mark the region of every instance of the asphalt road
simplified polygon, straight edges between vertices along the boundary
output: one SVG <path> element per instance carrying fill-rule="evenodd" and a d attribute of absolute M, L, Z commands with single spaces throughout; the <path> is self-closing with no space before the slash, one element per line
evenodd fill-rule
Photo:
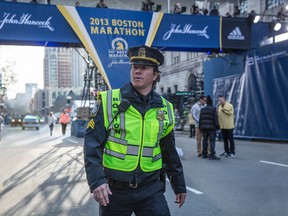
<path fill-rule="evenodd" d="M 213 161 L 206 159 L 198 158 L 196 152 L 196 143 L 194 138 L 188 138 L 187 133 L 176 132 L 176 143 L 184 152 L 182 159 L 187 187 L 187 197 L 186 202 L 182 208 L 178 208 L 174 203 L 175 197 L 168 183 L 165 195 L 172 215 L 191 216 L 272 216 L 286 216 L 288 212 L 288 188 L 287 184 L 288 174 L 288 145 L 284 143 L 254 142 L 243 140 L 236 140 L 236 158 L 221 157 L 221 161 Z M 57 125 L 53 135 L 49 137 L 48 126 L 41 127 L 39 131 L 33 130 L 22 131 L 21 128 L 4 128 L 4 135 L 0 144 L 0 215 L 11 216 L 45 215 L 54 216 L 98 216 L 98 205 L 91 196 L 86 182 L 82 155 L 83 138 L 72 137 L 68 135 L 62 137 L 59 124 Z M 223 143 L 217 141 L 216 150 L 218 155 L 223 152 Z"/>

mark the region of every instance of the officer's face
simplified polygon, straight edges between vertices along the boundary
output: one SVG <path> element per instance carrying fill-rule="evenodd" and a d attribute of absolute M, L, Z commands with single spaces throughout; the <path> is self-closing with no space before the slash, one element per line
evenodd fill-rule
<path fill-rule="evenodd" d="M 141 93 L 145 95 L 149 93 L 151 91 L 153 83 L 157 78 L 158 77 L 158 73 L 155 72 L 153 66 L 141 65 L 134 64 L 136 65 L 131 65 L 131 82 L 134 87 L 135 88 Z"/>

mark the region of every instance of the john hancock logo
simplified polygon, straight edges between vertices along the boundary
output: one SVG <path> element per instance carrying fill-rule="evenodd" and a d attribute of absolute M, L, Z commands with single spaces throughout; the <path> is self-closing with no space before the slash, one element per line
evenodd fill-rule
<path fill-rule="evenodd" d="M 128 49 L 128 45 L 127 41 L 122 38 L 115 38 L 113 41 L 112 39 L 111 46 L 113 48 L 108 50 L 109 54 L 109 59 L 111 59 L 111 61 L 108 65 L 107 67 L 109 68 L 113 66 L 113 64 L 129 64 L 129 59 L 127 56 Z"/>
<path fill-rule="evenodd" d="M 51 22 L 52 18 L 51 16 L 49 17 L 45 20 L 34 20 L 32 16 L 32 14 L 26 13 L 26 14 L 24 13 L 20 16 L 18 18 L 16 14 L 12 14 L 4 12 L 3 19 L 0 20 L 0 31 L 7 23 L 7 25 L 11 25 L 30 26 L 35 26 L 39 28 L 49 29 L 50 31 L 54 31 L 54 29 L 52 26 Z"/>

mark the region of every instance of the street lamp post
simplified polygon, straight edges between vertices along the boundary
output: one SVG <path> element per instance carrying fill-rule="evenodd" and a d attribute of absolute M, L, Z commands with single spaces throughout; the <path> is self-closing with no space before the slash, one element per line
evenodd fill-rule
<path fill-rule="evenodd" d="M 6 87 L 1 85 L 0 88 L 0 107 L 1 111 L 0 109 L 1 114 L 2 114 L 4 106 L 4 100 L 3 99 L 6 94 L 6 89 L 7 91 Z"/>

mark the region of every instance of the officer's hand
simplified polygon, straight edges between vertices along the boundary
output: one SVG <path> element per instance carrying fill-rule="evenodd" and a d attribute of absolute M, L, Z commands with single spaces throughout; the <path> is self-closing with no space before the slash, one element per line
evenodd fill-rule
<path fill-rule="evenodd" d="M 93 191 L 93 196 L 95 200 L 101 204 L 101 205 L 106 206 L 109 204 L 109 195 L 112 195 L 112 192 L 111 192 L 109 187 L 108 184 L 102 184 Z"/>
<path fill-rule="evenodd" d="M 184 204 L 186 196 L 186 193 L 181 193 L 176 195 L 176 199 L 175 203 L 179 204 L 179 208 Z"/>

